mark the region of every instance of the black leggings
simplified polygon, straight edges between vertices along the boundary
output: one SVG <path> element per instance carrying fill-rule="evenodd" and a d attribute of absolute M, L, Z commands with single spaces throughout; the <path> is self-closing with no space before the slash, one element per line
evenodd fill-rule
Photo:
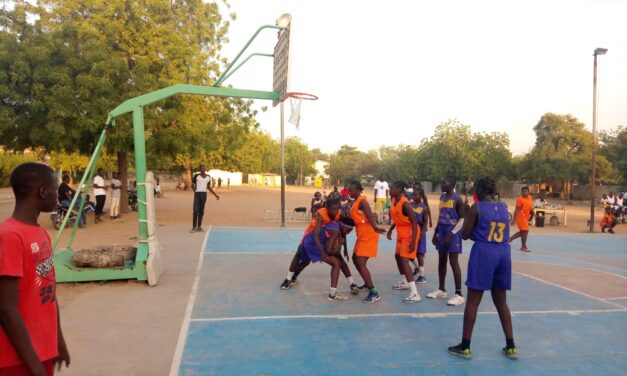
<path fill-rule="evenodd" d="M 204 210 L 207 198 L 207 192 L 194 192 L 193 213 L 193 228 L 201 227 L 202 221 L 204 214 Z"/>
<path fill-rule="evenodd" d="M 106 197 L 106 195 L 97 195 L 96 197 L 95 195 L 96 201 L 96 205 L 95 214 L 99 216 L 102 215 L 105 203 Z"/>

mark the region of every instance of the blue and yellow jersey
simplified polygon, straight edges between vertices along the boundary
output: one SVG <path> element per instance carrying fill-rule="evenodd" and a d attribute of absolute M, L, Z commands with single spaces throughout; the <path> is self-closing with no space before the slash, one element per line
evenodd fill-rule
<path fill-rule="evenodd" d="M 459 196 L 455 192 L 450 198 L 446 199 L 446 194 L 442 194 L 440 198 L 439 209 L 439 213 L 438 224 L 445 225 L 456 225 L 460 217 L 455 208 L 457 200 Z"/>
<path fill-rule="evenodd" d="M 475 205 L 478 205 L 478 219 L 471 235 L 471 239 L 477 242 L 498 243 L 506 243 L 509 238 L 510 226 L 508 209 L 506 204 L 501 201 L 492 202 L 488 201 L 480 201 Z"/>

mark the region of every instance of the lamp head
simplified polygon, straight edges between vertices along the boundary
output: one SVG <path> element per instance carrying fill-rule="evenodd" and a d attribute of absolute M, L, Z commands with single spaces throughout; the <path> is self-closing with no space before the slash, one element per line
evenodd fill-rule
<path fill-rule="evenodd" d="M 608 49 L 602 48 L 596 48 L 594 52 L 594 55 L 603 55 L 607 53 Z"/>

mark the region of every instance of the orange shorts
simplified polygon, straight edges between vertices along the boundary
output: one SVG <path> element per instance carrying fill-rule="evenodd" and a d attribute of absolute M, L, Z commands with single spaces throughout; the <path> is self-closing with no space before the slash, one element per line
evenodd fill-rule
<path fill-rule="evenodd" d="M 417 242 L 416 246 L 412 251 L 410 248 L 411 238 L 407 238 L 409 239 L 398 239 L 396 245 L 396 254 L 400 255 L 402 257 L 410 259 L 415 259 L 417 255 L 418 241 Z"/>
<path fill-rule="evenodd" d="M 357 225 L 357 237 L 354 248 L 354 253 L 356 256 L 373 258 L 371 257 L 377 257 L 378 253 L 379 234 L 375 232 L 369 224 L 364 224 L 362 225 Z"/>
<path fill-rule="evenodd" d="M 529 227 L 528 220 L 522 217 L 517 217 L 516 220 L 516 224 L 519 230 L 522 231 L 528 231 L 529 229 Z"/>

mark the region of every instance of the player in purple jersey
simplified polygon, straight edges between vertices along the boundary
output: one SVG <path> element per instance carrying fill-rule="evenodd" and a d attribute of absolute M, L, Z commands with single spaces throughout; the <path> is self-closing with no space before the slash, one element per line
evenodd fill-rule
<path fill-rule="evenodd" d="M 462 229 L 462 237 L 466 240 L 471 238 L 474 242 L 469 259 L 466 285 L 468 289 L 468 300 L 464 312 L 463 331 L 461 343 L 448 349 L 450 353 L 467 359 L 471 358 L 470 342 L 479 307 L 484 291 L 490 290 L 494 304 L 498 313 L 506 340 L 506 345 L 502 350 L 505 356 L 511 359 L 518 359 L 518 352 L 514 342 L 511 314 L 506 299 L 506 291 L 511 289 L 511 249 L 508 242 L 510 225 L 507 205 L 496 198 L 496 181 L 488 176 L 478 180 L 476 184 L 476 190 L 479 200 L 470 208 Z"/>
<path fill-rule="evenodd" d="M 433 299 L 443 299 L 447 297 L 447 293 L 445 288 L 445 284 L 447 269 L 447 261 L 449 261 L 453 272 L 455 285 L 455 296 L 448 300 L 447 304 L 455 306 L 464 304 L 465 300 L 462 294 L 461 271 L 459 264 L 458 257 L 462 252 L 462 244 L 461 231 L 464 220 L 463 199 L 453 191 L 456 184 L 456 178 L 449 176 L 445 176 L 441 183 L 441 188 L 443 192 L 440 198 L 438 222 L 434 231 L 432 242 L 436 247 L 439 256 L 438 265 L 439 289 L 430 293 L 426 297 Z"/>
<path fill-rule="evenodd" d="M 417 217 L 418 223 L 421 229 L 421 234 L 418 247 L 417 255 L 417 259 L 413 261 L 415 268 L 414 272 L 415 282 L 418 284 L 422 284 L 426 283 L 424 258 L 426 253 L 427 225 L 430 215 L 429 208 L 425 202 L 426 196 L 424 191 L 421 187 L 415 186 L 412 195 L 411 205 Z"/>

